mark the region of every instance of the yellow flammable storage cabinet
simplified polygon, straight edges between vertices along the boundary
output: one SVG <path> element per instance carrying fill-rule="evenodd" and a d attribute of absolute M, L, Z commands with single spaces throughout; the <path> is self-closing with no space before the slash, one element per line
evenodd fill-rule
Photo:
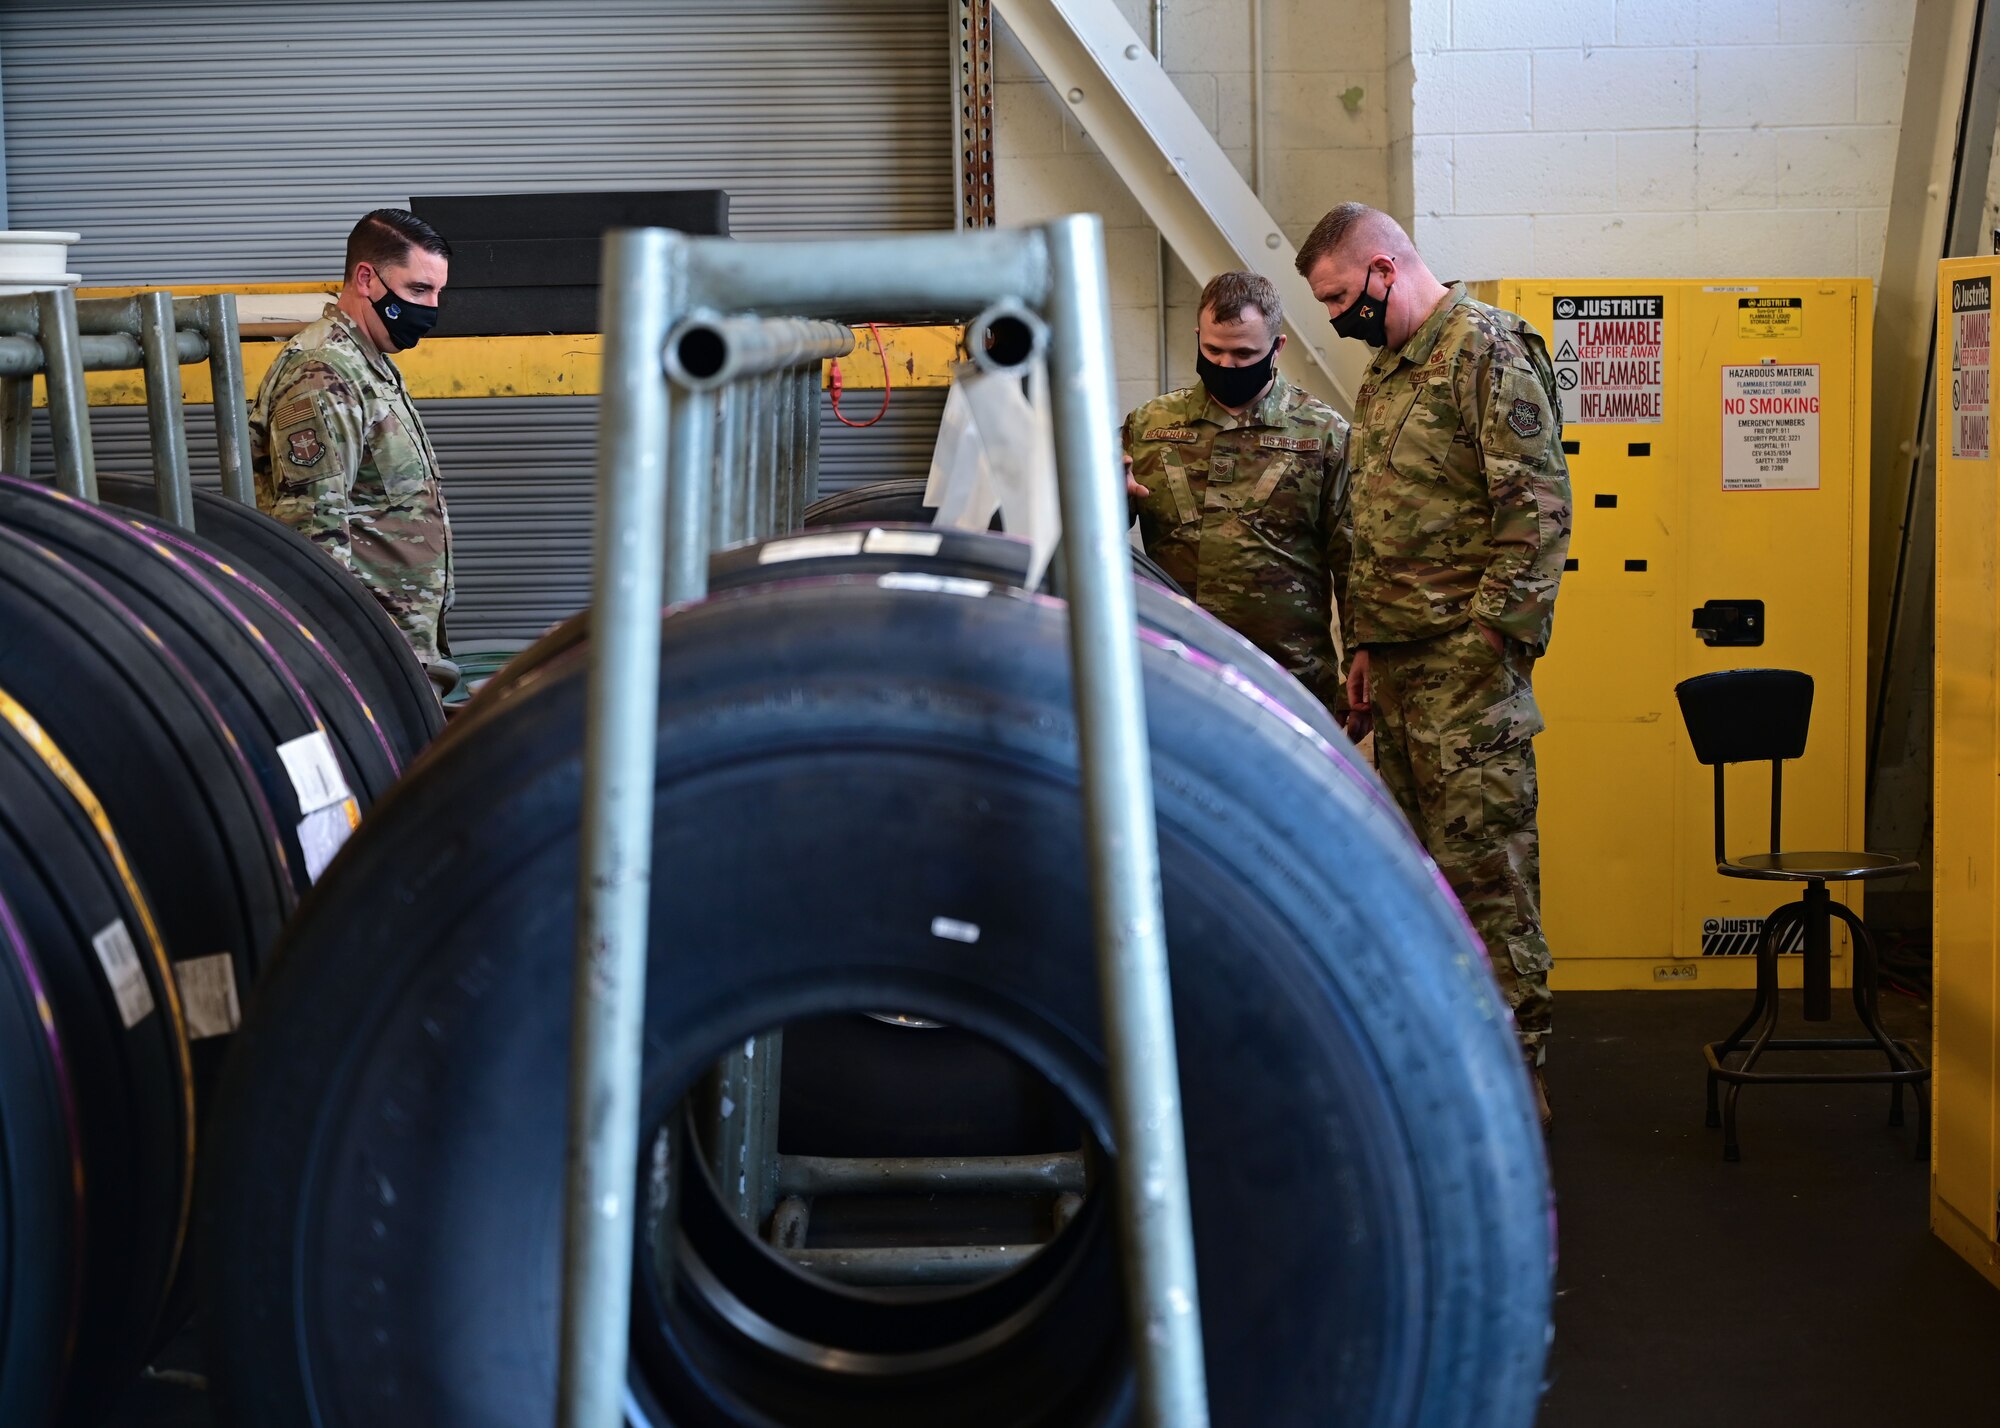
<path fill-rule="evenodd" d="M 1714 873 L 1713 772 L 1694 760 L 1672 691 L 1680 679 L 1737 667 L 1789 667 L 1812 674 L 1815 696 L 1807 755 L 1785 769 L 1785 825 L 1791 847 L 1864 847 L 1864 731 L 1871 289 L 1866 280 L 1535 280 L 1483 284 L 1482 297 L 1527 316 L 1547 339 L 1561 391 L 1576 522 L 1549 655 L 1534 676 L 1549 729 L 1539 741 L 1544 906 L 1558 989 L 1753 986 L 1755 933 L 1762 918 L 1793 895 L 1788 885 L 1725 879 Z M 1768 764 L 1730 770 L 1730 852 L 1761 851 L 1768 836 Z M 1835 984 L 1849 979 L 1843 931 L 1835 938 Z M 1780 964 L 1785 986 L 1798 985 L 1798 957 Z M 1833 891 L 1858 910 L 1857 883 Z"/>
<path fill-rule="evenodd" d="M 1952 259 L 1940 265 L 1937 340 L 1937 585 L 1935 669 L 1934 1098 L 1932 1227 L 1953 1248 L 2000 1285 L 2000 1056 L 2000 956 L 2000 674 L 2000 456 L 1993 445 L 1992 318 L 2000 258 Z"/>

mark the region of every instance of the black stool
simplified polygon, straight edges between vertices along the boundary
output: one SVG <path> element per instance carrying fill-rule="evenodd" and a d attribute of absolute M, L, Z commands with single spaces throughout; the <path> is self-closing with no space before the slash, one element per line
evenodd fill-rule
<path fill-rule="evenodd" d="M 1878 1020 L 1876 946 L 1860 919 L 1828 895 L 1828 882 L 1905 877 L 1917 866 L 1884 854 L 1850 851 L 1781 852 L 1782 764 L 1804 753 L 1813 697 L 1812 677 L 1794 670 L 1744 669 L 1698 676 L 1678 684 L 1676 692 L 1696 757 L 1715 769 L 1715 848 L 1718 872 L 1726 877 L 1804 883 L 1804 895 L 1764 919 L 1758 943 L 1755 998 L 1748 1016 L 1725 1040 L 1707 1045 L 1707 1124 L 1724 1128 L 1724 1160 L 1740 1160 L 1735 1117 L 1740 1090 L 1747 1083 L 1890 1083 L 1890 1125 L 1903 1125 L 1902 1086 L 1927 1080 L 1930 1072 L 1908 1043 L 1891 1038 Z M 1803 936 L 1804 1019 L 1823 1022 L 1831 1018 L 1831 924 L 1836 916 L 1848 926 L 1854 942 L 1853 1001 L 1867 1038 L 1774 1039 L 1778 1018 L 1778 952 L 1787 940 Z M 1770 852 L 1731 859 L 1726 852 L 1724 768 L 1730 763 L 1766 760 L 1772 764 Z M 1875 1051 L 1887 1058 L 1888 1070 L 1783 1074 L 1754 1070 L 1766 1051 Z M 1930 1107 L 1927 1096 L 1917 1093 L 1917 1159 L 1928 1153 Z M 1756 1027 L 1739 1066 L 1728 1063 Z M 1718 1082 L 1729 1083 L 1718 1108 Z"/>

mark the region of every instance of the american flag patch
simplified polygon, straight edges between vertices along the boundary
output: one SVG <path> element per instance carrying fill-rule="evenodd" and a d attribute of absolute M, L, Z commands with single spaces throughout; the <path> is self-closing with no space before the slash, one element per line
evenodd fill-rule
<path fill-rule="evenodd" d="M 313 420 L 316 415 L 316 408 L 310 397 L 300 396 L 286 401 L 273 412 L 271 422 L 272 428 L 281 428 Z"/>

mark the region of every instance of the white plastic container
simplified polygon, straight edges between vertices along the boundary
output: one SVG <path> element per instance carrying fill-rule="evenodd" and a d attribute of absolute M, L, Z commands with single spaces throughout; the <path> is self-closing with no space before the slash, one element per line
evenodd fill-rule
<path fill-rule="evenodd" d="M 82 239 L 78 232 L 0 230 L 0 295 L 20 294 L 62 287 L 76 287 L 81 281 L 80 275 L 66 271 L 68 247 Z"/>

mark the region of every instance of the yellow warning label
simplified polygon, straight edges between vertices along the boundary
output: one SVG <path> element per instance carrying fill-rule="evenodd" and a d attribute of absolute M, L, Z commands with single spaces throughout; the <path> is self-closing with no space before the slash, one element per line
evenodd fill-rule
<path fill-rule="evenodd" d="M 1803 338 L 1803 297 L 1746 297 L 1737 299 L 1739 336 L 1746 338 Z"/>

